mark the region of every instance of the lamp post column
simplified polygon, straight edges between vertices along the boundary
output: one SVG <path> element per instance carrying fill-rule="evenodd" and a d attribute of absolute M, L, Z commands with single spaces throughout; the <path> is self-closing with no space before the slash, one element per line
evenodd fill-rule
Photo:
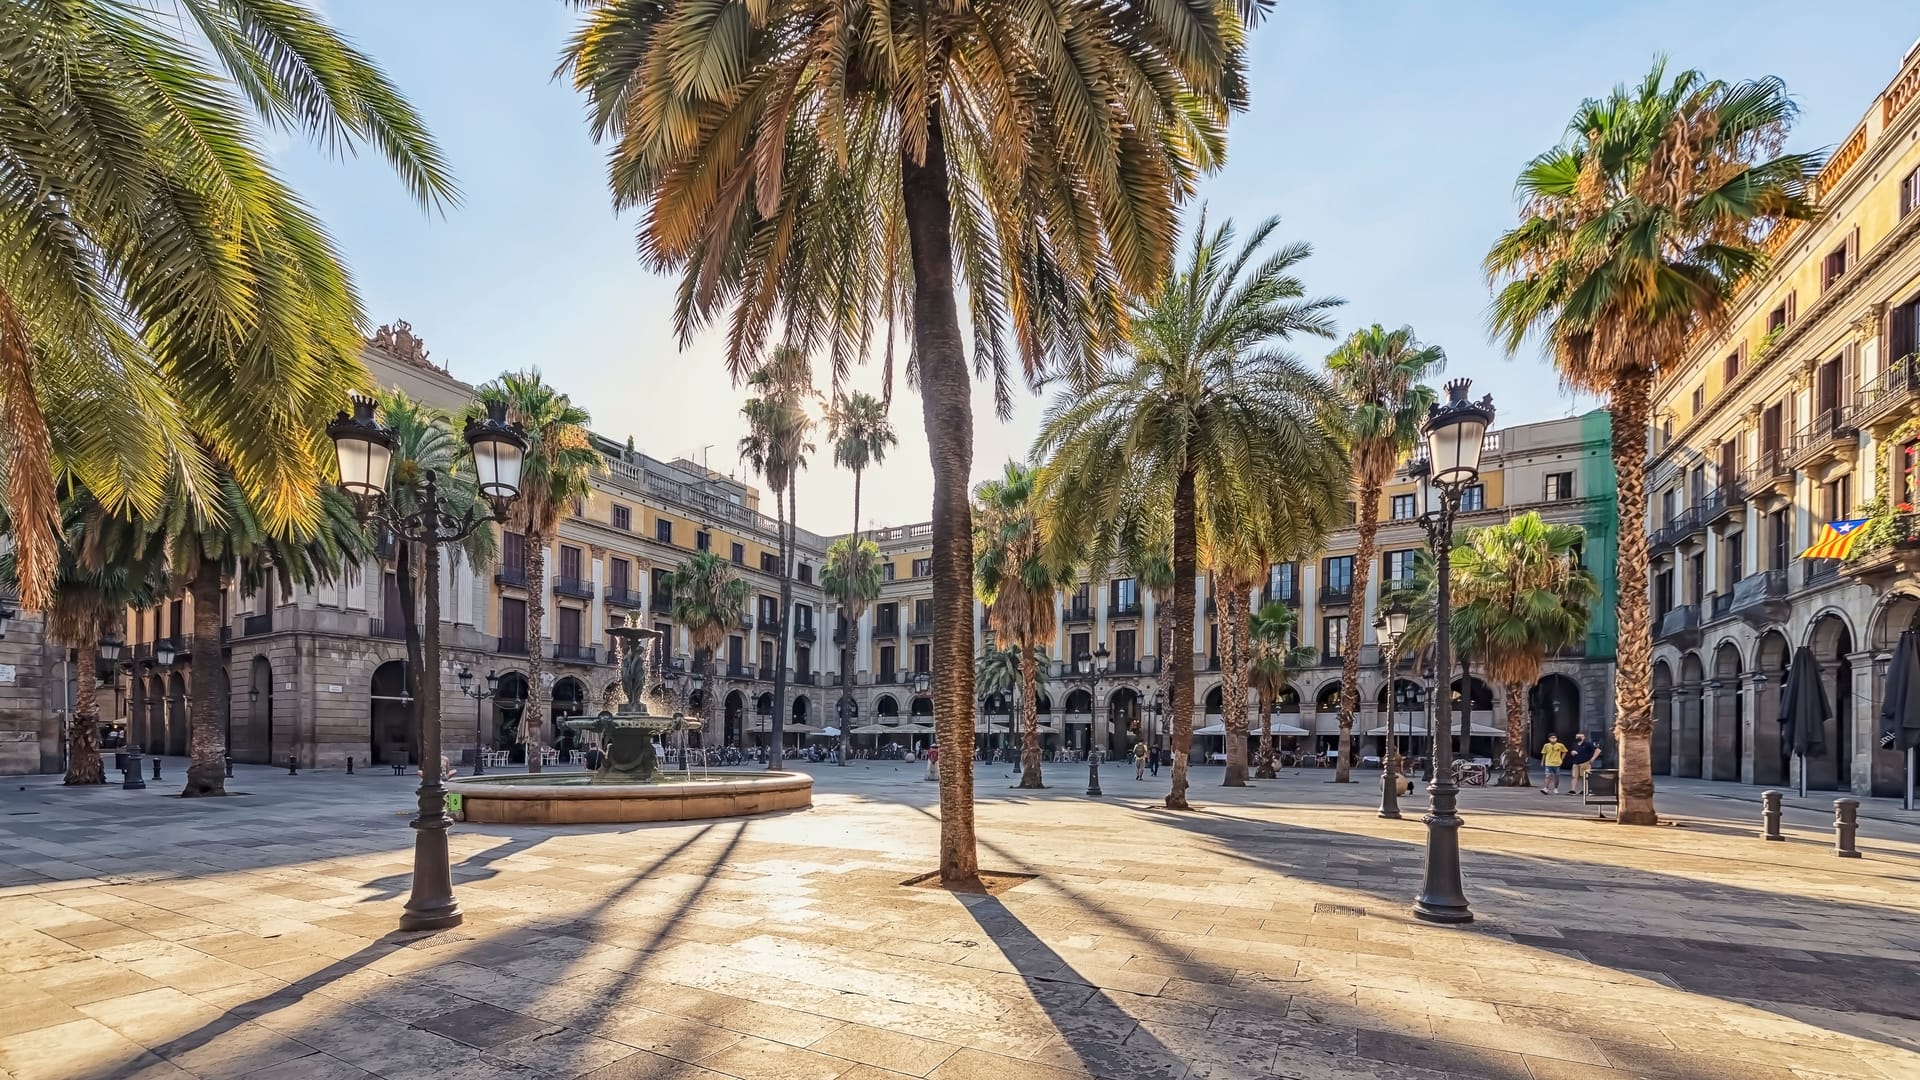
<path fill-rule="evenodd" d="M 1390 819 L 1400 819 L 1402 815 L 1398 803 L 1398 782 L 1396 774 L 1397 743 L 1395 737 L 1395 723 L 1398 700 L 1395 672 L 1398 638 L 1395 634 L 1382 644 L 1386 660 L 1387 690 L 1387 712 L 1386 739 L 1382 754 L 1383 786 L 1382 798 L 1378 817 Z"/>
<path fill-rule="evenodd" d="M 448 835 L 451 821 L 447 814 L 442 764 L 442 736 L 440 718 L 440 604 L 439 585 L 441 526 L 436 474 L 429 470 L 424 481 L 424 506 L 421 531 L 425 540 L 423 622 L 423 651 L 426 671 L 422 671 L 415 703 L 419 722 L 418 744 L 421 748 L 421 784 L 418 790 L 418 814 L 411 824 L 417 832 L 412 889 L 399 925 L 404 930 L 432 930 L 459 925 L 464 917 L 452 892 Z"/>
<path fill-rule="evenodd" d="M 1452 738 L 1438 733 L 1433 742 L 1434 779 L 1429 787 L 1430 807 L 1424 821 L 1429 831 L 1423 885 L 1414 907 L 1415 916 L 1434 922 L 1465 923 L 1473 918 L 1464 894 L 1460 863 L 1459 832 L 1462 824 L 1457 814 L 1458 789 L 1452 774 Z M 1441 490 L 1442 505 L 1434 533 L 1436 576 L 1436 671 L 1450 671 L 1450 554 L 1454 516 L 1460 494 L 1449 487 Z"/>

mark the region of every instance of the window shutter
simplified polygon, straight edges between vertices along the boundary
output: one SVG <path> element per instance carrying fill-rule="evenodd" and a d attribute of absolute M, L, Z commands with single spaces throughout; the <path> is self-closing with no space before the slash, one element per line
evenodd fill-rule
<path fill-rule="evenodd" d="M 1853 270 L 1859 258 L 1860 229 L 1856 224 L 1849 234 L 1846 245 L 1846 262 L 1849 273 Z"/>
<path fill-rule="evenodd" d="M 1786 321 L 1787 325 L 1791 325 L 1797 320 L 1797 292 L 1790 291 L 1786 299 Z"/>

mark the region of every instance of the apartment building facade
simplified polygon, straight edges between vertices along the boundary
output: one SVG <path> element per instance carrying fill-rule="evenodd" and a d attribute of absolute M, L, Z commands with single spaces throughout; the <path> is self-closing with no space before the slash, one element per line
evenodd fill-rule
<path fill-rule="evenodd" d="M 1801 646 L 1812 648 L 1834 715 L 1825 734 L 1830 753 L 1808 760 L 1809 787 L 1890 796 L 1900 789 L 1899 755 L 1878 748 L 1874 734 L 1890 650 L 1920 612 L 1920 531 L 1912 514 L 1920 447 L 1920 97 L 1920 45 L 1825 165 L 1814 192 L 1825 212 L 1821 219 L 1774 235 L 1771 270 L 1744 292 L 1726 329 L 1662 371 L 1656 397 L 1646 526 L 1651 537 L 1656 769 L 1673 775 L 1758 784 L 1792 783 L 1799 767 L 1779 752 L 1778 696 L 1791 655 Z M 1859 518 L 1873 522 L 1849 561 L 1798 558 L 1828 522 Z"/>

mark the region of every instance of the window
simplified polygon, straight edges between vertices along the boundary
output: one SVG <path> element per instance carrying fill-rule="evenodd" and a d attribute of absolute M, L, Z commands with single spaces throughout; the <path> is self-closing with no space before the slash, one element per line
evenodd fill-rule
<path fill-rule="evenodd" d="M 508 531 L 502 534 L 500 565 L 503 573 L 523 579 L 526 565 L 526 539 L 523 533 Z"/>
<path fill-rule="evenodd" d="M 663 568 L 654 568 L 651 572 L 651 590 L 654 597 L 670 598 L 671 594 L 670 581 L 671 570 Z"/>
<path fill-rule="evenodd" d="M 1072 612 L 1083 614 L 1089 612 L 1091 608 L 1090 599 L 1090 584 L 1084 582 L 1075 586 L 1068 604 Z"/>
<path fill-rule="evenodd" d="M 1661 418 L 1659 430 L 1659 445 L 1663 447 L 1671 443 L 1673 436 L 1673 422 L 1671 416 Z"/>
<path fill-rule="evenodd" d="M 1914 209 L 1916 205 L 1920 205 L 1920 167 L 1901 180 L 1899 195 L 1899 215 L 1903 218 Z"/>
<path fill-rule="evenodd" d="M 891 582 L 896 580 L 896 566 L 894 562 L 888 561 L 883 564 L 882 569 L 883 582 Z"/>
<path fill-rule="evenodd" d="M 931 647 L 929 643 L 918 643 L 913 646 L 914 673 L 931 673 Z"/>
<path fill-rule="evenodd" d="M 1351 593 L 1353 581 L 1353 556 L 1343 556 L 1323 559 L 1323 589 L 1329 593 Z"/>
<path fill-rule="evenodd" d="M 673 522 L 669 519 L 661 517 L 656 519 L 656 538 L 658 542 L 669 544 L 673 543 Z"/>
<path fill-rule="evenodd" d="M 737 565 L 745 566 L 745 549 L 744 544 L 736 542 L 731 544 L 731 561 Z"/>
<path fill-rule="evenodd" d="M 779 563 L 777 555 L 773 552 L 761 551 L 759 560 L 761 573 L 777 574 L 779 570 Z"/>
<path fill-rule="evenodd" d="M 738 673 L 744 666 L 744 639 L 739 635 L 729 635 L 727 650 L 727 661 L 730 673 Z"/>
<path fill-rule="evenodd" d="M 709 551 L 711 546 L 711 534 L 705 530 L 697 530 L 695 538 L 695 546 L 698 551 Z"/>
<path fill-rule="evenodd" d="M 1110 584 L 1110 608 L 1118 612 L 1131 612 L 1139 609 L 1140 601 L 1137 581 L 1132 578 L 1115 579 Z"/>
<path fill-rule="evenodd" d="M 895 646 L 882 646 L 880 650 L 879 669 L 879 682 L 886 683 L 894 681 L 895 672 L 897 667 Z"/>
<path fill-rule="evenodd" d="M 875 629 L 891 633 L 897 633 L 898 623 L 898 604 L 889 603 L 881 605 L 875 608 Z"/>
<path fill-rule="evenodd" d="M 573 517 L 580 517 L 584 516 L 585 510 L 585 503 L 583 499 L 579 497 L 574 497 L 570 506 Z"/>
<path fill-rule="evenodd" d="M 517 646 L 519 650 L 524 650 L 526 641 L 526 601 L 516 598 L 502 598 L 500 605 L 500 635 L 503 649 Z"/>
<path fill-rule="evenodd" d="M 611 520 L 614 528 L 626 531 L 631 531 L 632 512 L 630 507 L 616 504 L 612 507 Z"/>
<path fill-rule="evenodd" d="M 923 598 L 914 600 L 914 623 L 922 629 L 930 627 L 933 621 L 933 601 L 929 598 Z"/>
<path fill-rule="evenodd" d="M 1678 492 L 1674 489 L 1668 489 L 1661 494 L 1661 513 L 1660 522 L 1662 526 L 1671 525 L 1677 515 L 1678 505 Z"/>
<path fill-rule="evenodd" d="M 1545 500 L 1550 501 L 1563 501 L 1573 498 L 1573 473 L 1568 471 L 1547 474 L 1545 481 Z"/>
<path fill-rule="evenodd" d="M 1704 385 L 1694 387 L 1691 396 L 1691 415 L 1697 416 L 1704 411 L 1705 399 Z"/>
<path fill-rule="evenodd" d="M 1329 660 L 1341 658 L 1348 629 L 1348 617 L 1343 615 L 1327 616 L 1323 621 L 1323 634 L 1322 653 Z"/>
<path fill-rule="evenodd" d="M 1654 619 L 1662 619 L 1674 607 L 1673 572 L 1670 567 L 1659 571 L 1654 580 Z"/>
<path fill-rule="evenodd" d="M 1485 509 L 1485 488 L 1483 484 L 1474 484 L 1466 487 L 1462 492 L 1460 510 L 1465 511 L 1480 511 Z"/>
<path fill-rule="evenodd" d="M 774 644 L 771 640 L 763 639 L 760 643 L 759 669 L 762 678 L 771 678 L 775 667 L 774 650 Z"/>
<path fill-rule="evenodd" d="M 814 610 L 811 605 L 803 603 L 796 603 L 793 608 L 794 628 L 798 630 L 812 630 L 814 626 Z"/>
<path fill-rule="evenodd" d="M 800 582 L 804 584 L 812 584 L 812 568 L 810 564 L 802 562 L 797 565 L 797 577 Z"/>
<path fill-rule="evenodd" d="M 1779 305 L 1769 314 L 1767 324 L 1767 333 L 1772 334 L 1781 330 L 1788 324 L 1790 317 L 1790 300 Z"/>
<path fill-rule="evenodd" d="M 1121 673 L 1128 673 L 1134 671 L 1137 665 L 1136 654 L 1136 645 L 1137 631 L 1132 629 L 1116 630 L 1114 656 L 1115 670 Z"/>
<path fill-rule="evenodd" d="M 625 594 L 629 591 L 631 582 L 631 564 L 628 559 L 615 557 L 611 560 L 609 566 L 609 588 L 619 594 Z"/>
<path fill-rule="evenodd" d="M 1395 521 L 1414 520 L 1418 515 L 1416 495 L 1410 493 L 1392 496 L 1390 502 L 1390 518 Z"/>
<path fill-rule="evenodd" d="M 1721 593 L 1729 593 L 1732 589 L 1744 576 L 1744 542 L 1742 533 L 1734 533 L 1725 538 L 1724 545 L 1724 583 L 1721 589 Z"/>
<path fill-rule="evenodd" d="M 916 578 L 930 577 L 931 571 L 931 558 L 916 558 L 912 560 L 912 576 Z"/>
<path fill-rule="evenodd" d="M 1090 635 L 1084 631 L 1070 635 L 1070 652 L 1071 662 L 1077 671 L 1080 666 L 1083 658 L 1091 656 Z"/>
<path fill-rule="evenodd" d="M 1689 505 L 1697 507 L 1703 503 L 1707 489 L 1706 478 L 1706 468 L 1704 464 L 1694 466 L 1689 475 L 1690 489 Z"/>
<path fill-rule="evenodd" d="M 1822 287 L 1823 291 L 1829 288 L 1845 274 L 1848 268 L 1848 246 L 1844 244 L 1824 257 L 1822 264 Z"/>
<path fill-rule="evenodd" d="M 1785 508 L 1768 515 L 1768 569 L 1783 571 L 1790 565 L 1792 524 L 1791 526 L 1790 508 Z"/>
<path fill-rule="evenodd" d="M 1268 600 L 1284 602 L 1292 602 L 1298 599 L 1297 588 L 1298 568 L 1296 564 L 1290 562 L 1277 564 L 1271 566 L 1268 587 Z"/>
<path fill-rule="evenodd" d="M 1383 556 L 1383 583 L 1390 589 L 1403 589 L 1411 586 L 1416 558 L 1416 552 L 1412 549 L 1387 551 Z"/>
<path fill-rule="evenodd" d="M 582 644 L 582 611 L 576 608 L 562 607 L 556 613 L 556 640 L 559 645 L 577 648 Z"/>
<path fill-rule="evenodd" d="M 1740 351 L 1735 351 L 1727 356 L 1723 363 L 1723 385 L 1731 385 L 1738 377 L 1740 373 L 1742 360 Z"/>
<path fill-rule="evenodd" d="M 795 666 L 797 671 L 804 672 L 811 672 L 813 668 L 811 661 L 811 647 L 806 645 L 795 645 L 795 651 L 796 661 Z"/>
<path fill-rule="evenodd" d="M 1850 490 L 1851 475 L 1844 475 L 1822 487 L 1822 507 L 1826 521 L 1837 521 L 1847 519 L 1851 511 Z"/>
<path fill-rule="evenodd" d="M 1688 588 L 1689 604 L 1697 606 L 1704 601 L 1705 552 L 1696 552 L 1690 556 L 1688 566 Z"/>

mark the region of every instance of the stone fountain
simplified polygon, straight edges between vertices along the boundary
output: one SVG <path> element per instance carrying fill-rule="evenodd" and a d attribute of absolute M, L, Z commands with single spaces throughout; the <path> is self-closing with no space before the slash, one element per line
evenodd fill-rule
<path fill-rule="evenodd" d="M 449 781 L 448 790 L 460 795 L 464 820 L 499 823 L 594 823 L 663 821 L 742 816 L 810 807 L 812 778 L 802 772 L 717 771 L 695 778 L 690 772 L 676 776 L 662 772 L 653 739 L 663 735 L 678 735 L 684 752 L 686 733 L 698 731 L 701 725 L 659 700 L 661 715 L 655 715 L 646 702 L 650 646 L 660 633 L 640 626 L 632 615 L 627 626 L 609 628 L 608 634 L 619 642 L 623 701 L 616 711 L 563 722 L 571 731 L 596 733 L 602 748 L 597 768 L 585 775 L 551 774 L 489 776 Z"/>

